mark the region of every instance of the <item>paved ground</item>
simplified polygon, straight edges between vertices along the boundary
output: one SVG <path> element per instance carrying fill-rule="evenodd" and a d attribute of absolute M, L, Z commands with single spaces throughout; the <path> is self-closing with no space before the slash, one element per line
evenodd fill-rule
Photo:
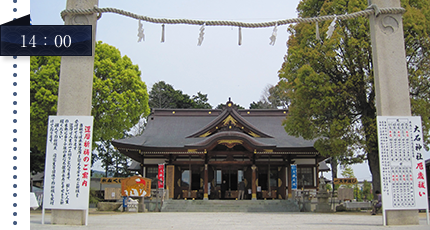
<path fill-rule="evenodd" d="M 50 213 L 45 214 L 45 225 L 40 224 L 42 217 L 41 212 L 31 212 L 30 217 L 30 230 L 74 230 L 79 229 L 102 230 L 135 229 L 218 229 L 226 230 L 231 229 L 299 229 L 303 230 L 310 229 L 385 229 L 406 229 L 410 230 L 421 229 L 430 229 L 430 226 L 426 224 L 426 213 L 420 213 L 420 225 L 410 226 L 382 226 L 382 215 L 371 216 L 369 213 L 348 213 L 326 214 L 304 213 L 241 213 L 237 212 L 231 213 L 226 212 L 204 213 L 151 213 L 132 213 L 110 212 L 98 212 L 90 211 L 88 223 L 88 226 L 74 226 L 50 225 Z"/>

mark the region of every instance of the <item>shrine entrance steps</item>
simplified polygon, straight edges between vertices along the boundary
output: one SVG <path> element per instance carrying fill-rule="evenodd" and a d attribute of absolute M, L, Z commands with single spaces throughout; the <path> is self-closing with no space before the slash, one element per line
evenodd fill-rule
<path fill-rule="evenodd" d="M 250 200 L 206 200 L 208 201 L 200 200 L 165 200 L 160 211 L 165 212 L 299 212 L 300 210 L 297 202 L 290 200 L 258 200 L 254 201 Z"/>

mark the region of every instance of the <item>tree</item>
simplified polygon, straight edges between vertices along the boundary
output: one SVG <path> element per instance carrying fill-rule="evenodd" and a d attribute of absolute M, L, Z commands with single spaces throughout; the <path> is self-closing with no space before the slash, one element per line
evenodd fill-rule
<path fill-rule="evenodd" d="M 372 176 L 372 181 L 374 190 L 380 189 L 380 177 L 376 125 L 376 113 L 373 68 L 368 18 L 360 17 L 350 20 L 338 21 L 334 33 L 330 39 L 323 37 L 319 41 L 315 35 L 315 24 L 303 23 L 291 26 L 288 31 L 292 34 L 288 41 L 288 51 L 279 74 L 280 79 L 285 82 L 285 91 L 291 100 L 288 116 L 284 123 L 286 131 L 291 135 L 316 140 L 315 147 L 320 153 L 326 156 L 338 156 L 341 161 L 351 163 L 367 160 Z M 430 109 L 429 97 L 430 87 L 429 81 L 430 51 L 430 3 L 426 0 L 420 0 L 410 1 L 402 0 L 402 5 L 406 10 L 403 19 L 407 64 L 409 75 L 412 115 L 421 115 L 425 132 L 426 145 L 429 145 Z M 330 1 L 302 0 L 297 9 L 300 17 L 306 18 L 324 15 L 338 15 L 360 11 L 367 8 L 367 2 L 356 0 L 334 0 Z M 319 30 L 326 31 L 331 21 L 320 23 Z"/>
<path fill-rule="evenodd" d="M 44 169 L 46 145 L 47 127 L 48 115 L 55 115 L 57 110 L 57 104 L 59 80 L 59 75 L 61 58 L 54 56 L 49 57 L 37 56 L 31 56 L 30 59 L 30 137 L 30 171 L 34 173 L 43 171 Z"/>
<path fill-rule="evenodd" d="M 194 108 L 203 109 L 212 109 L 212 106 L 208 103 L 208 99 L 207 94 L 203 94 L 199 91 L 198 93 L 197 91 L 197 95 L 193 95 L 192 98 L 192 99 L 194 102 Z"/>
<path fill-rule="evenodd" d="M 130 162 L 131 162 L 128 157 L 122 154 L 112 145 L 110 141 L 101 140 L 96 143 L 97 146 L 96 149 L 99 154 L 98 158 L 101 160 L 101 164 L 105 171 L 105 177 L 108 177 L 109 174 L 111 174 L 115 177 L 127 177 L 133 174 L 128 170 Z"/>
<path fill-rule="evenodd" d="M 164 82 L 165 81 L 159 81 L 153 85 L 151 90 L 149 94 L 149 104 L 150 108 L 189 108 L 208 109 L 213 108 L 208 102 L 207 94 L 203 94 L 200 92 L 197 93 L 197 95 L 193 95 L 192 98 L 188 95 L 183 93 L 181 90 L 175 90 L 173 86 Z"/>
<path fill-rule="evenodd" d="M 276 109 L 280 107 L 284 109 L 288 109 L 289 100 L 287 95 L 284 90 L 283 84 L 285 82 L 281 81 L 275 86 L 269 84 L 265 87 L 262 93 L 261 98 L 260 100 L 256 102 L 252 102 L 250 105 L 250 109 Z"/>
<path fill-rule="evenodd" d="M 121 57 L 120 51 L 114 47 L 99 41 L 95 47 L 95 58 L 93 83 L 92 116 L 94 116 L 93 148 L 97 148 L 95 142 L 102 140 L 109 141 L 113 139 L 118 139 L 123 137 L 125 132 L 137 123 L 142 116 L 149 114 L 148 99 L 148 95 L 145 84 L 140 77 L 141 73 L 137 65 L 133 65 L 130 59 L 126 56 Z M 58 88 L 58 84 L 60 76 L 60 67 L 61 57 L 53 56 L 46 57 L 40 56 L 31 56 L 30 61 L 30 119 L 31 141 L 30 146 L 31 168 L 32 172 L 36 172 L 43 171 L 44 167 L 46 142 L 47 122 L 49 115 L 56 115 L 57 110 Z M 93 153 L 93 161 L 96 157 Z"/>

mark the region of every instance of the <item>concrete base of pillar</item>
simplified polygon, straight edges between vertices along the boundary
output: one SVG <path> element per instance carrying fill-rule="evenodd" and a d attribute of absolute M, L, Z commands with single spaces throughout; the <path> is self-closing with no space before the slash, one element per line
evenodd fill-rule
<path fill-rule="evenodd" d="M 386 224 L 389 225 L 419 225 L 419 214 L 418 210 L 386 210 Z"/>
<path fill-rule="evenodd" d="M 86 210 L 66 210 L 52 209 L 51 212 L 51 222 L 52 224 L 65 225 L 85 225 L 86 223 Z"/>
<path fill-rule="evenodd" d="M 146 212 L 148 211 L 145 206 L 144 199 L 144 197 L 139 197 L 138 200 L 139 204 L 138 202 L 138 212 Z"/>

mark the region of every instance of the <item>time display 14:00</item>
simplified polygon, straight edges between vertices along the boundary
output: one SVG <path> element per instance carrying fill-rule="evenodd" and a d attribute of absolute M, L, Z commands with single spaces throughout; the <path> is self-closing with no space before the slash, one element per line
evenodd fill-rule
<path fill-rule="evenodd" d="M 1 56 L 90 56 L 93 54 L 92 27 L 91 25 L 70 25 L 42 26 L 33 25 L 29 26 L 0 26 L 1 40 Z"/>

